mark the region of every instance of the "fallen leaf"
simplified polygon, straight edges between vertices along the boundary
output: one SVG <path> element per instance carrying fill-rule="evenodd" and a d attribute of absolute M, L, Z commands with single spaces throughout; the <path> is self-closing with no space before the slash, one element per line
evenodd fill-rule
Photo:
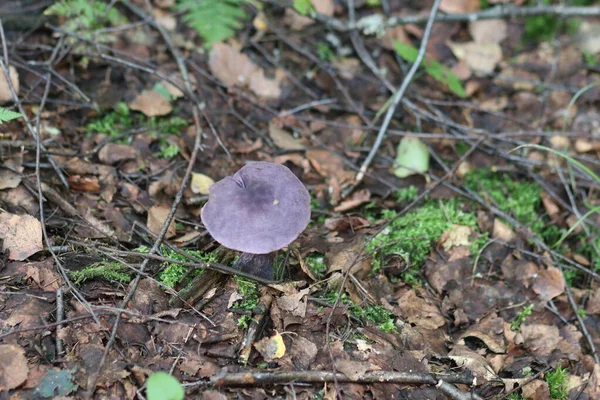
<path fill-rule="evenodd" d="M 23 260 L 43 249 L 42 238 L 42 232 L 41 223 L 35 217 L 28 215 L 18 215 L 4 212 L 0 214 L 0 239 L 3 239 L 2 251 L 9 250 L 8 258 L 11 260 Z"/>
<path fill-rule="evenodd" d="M 258 352 L 259 352 L 266 362 L 270 362 L 276 359 L 280 358 L 284 356 L 286 351 L 286 347 L 282 337 L 280 334 L 277 333 L 271 337 L 266 337 L 259 341 L 254 344 L 254 346 Z"/>
<path fill-rule="evenodd" d="M 307 301 L 306 297 L 309 293 L 309 289 L 304 289 L 299 292 L 294 294 L 290 294 L 282 296 L 277 299 L 277 304 L 281 310 L 289 311 L 292 315 L 304 318 L 306 313 Z"/>
<path fill-rule="evenodd" d="M 152 207 L 148 210 L 147 225 L 148 229 L 153 233 L 158 234 L 162 228 L 170 211 L 170 207 L 166 205 L 159 205 Z M 168 238 L 175 236 L 176 232 L 175 221 L 176 220 L 172 219 L 168 228 L 166 236 Z"/>
<path fill-rule="evenodd" d="M 169 101 L 166 97 L 154 90 L 145 90 L 138 94 L 133 101 L 128 104 L 132 110 L 139 111 L 149 117 L 156 116 L 163 116 L 168 114 L 172 111 L 172 107 Z"/>
<path fill-rule="evenodd" d="M 494 370 L 484 357 L 471 350 L 467 346 L 456 345 L 448 355 L 449 358 L 455 361 L 458 366 L 468 368 L 477 378 L 487 380 L 487 381 L 492 380 L 496 377 Z"/>
<path fill-rule="evenodd" d="M 412 175 L 428 171 L 429 167 L 429 160 L 430 156 L 428 147 L 417 137 L 405 136 L 401 140 L 398 146 L 395 160 L 394 175 L 400 178 L 405 178 Z"/>
<path fill-rule="evenodd" d="M 318 348 L 314 343 L 307 339 L 301 336 L 297 336 L 293 338 L 292 347 L 290 353 L 292 359 L 294 363 L 294 365 L 302 369 L 308 369 L 315 360 L 318 353 Z"/>
<path fill-rule="evenodd" d="M 549 357 L 552 352 L 556 349 L 561 339 L 559 333 L 558 327 L 553 325 L 535 324 L 529 325 L 522 325 L 520 331 L 515 338 L 515 342 L 522 345 L 534 353 L 536 357 L 544 358 Z"/>
<path fill-rule="evenodd" d="M 516 234 L 508 225 L 503 222 L 498 218 L 495 218 L 493 226 L 492 237 L 503 241 L 508 243 L 512 241 L 516 238 Z"/>
<path fill-rule="evenodd" d="M 487 74 L 493 72 L 496 66 L 502 59 L 502 50 L 499 44 L 484 44 L 473 42 L 461 43 L 447 42 L 448 45 L 456 57 L 460 60 L 464 60 L 473 72 Z"/>
<path fill-rule="evenodd" d="M 446 321 L 438 307 L 431 302 L 418 296 L 414 290 L 407 290 L 398 300 L 398 308 L 402 316 L 410 323 L 414 324 L 419 327 L 427 329 L 437 329 L 445 325 Z"/>
<path fill-rule="evenodd" d="M 442 0 L 439 7 L 440 11 L 447 13 L 469 13 L 474 12 L 480 10 L 480 0 Z"/>
<path fill-rule="evenodd" d="M 208 195 L 210 191 L 210 187 L 214 184 L 214 180 L 208 176 L 200 173 L 192 173 L 192 177 L 190 187 L 192 192 L 196 194 Z"/>
<path fill-rule="evenodd" d="M 445 251 L 449 251 L 452 247 L 465 246 L 469 246 L 471 242 L 470 238 L 473 233 L 473 228 L 468 226 L 455 225 L 453 224 L 451 228 L 442 234 L 442 235 L 438 241 Z"/>
<path fill-rule="evenodd" d="M 548 301 L 563 293 L 565 289 L 565 280 L 562 272 L 557 267 L 549 267 L 545 270 L 540 270 L 537 277 L 534 282 L 532 288 L 535 293 L 538 294 L 543 301 Z"/>
<path fill-rule="evenodd" d="M 353 193 L 351 197 L 343 201 L 337 206 L 334 209 L 335 212 L 344 212 L 352 209 L 369 202 L 371 198 L 371 192 L 367 189 L 363 189 Z"/>
<path fill-rule="evenodd" d="M 22 166 L 23 160 L 23 152 L 19 152 L 11 156 L 5 156 L 5 160 L 3 163 L 4 168 L 0 168 L 0 190 L 6 189 L 10 189 L 18 187 L 21 182 L 21 174 L 24 170 L 24 167 Z"/>
<path fill-rule="evenodd" d="M 242 87 L 249 87 L 257 96 L 268 99 L 273 98 L 277 98 L 281 95 L 279 86 L 284 77 L 283 71 L 277 70 L 273 79 L 267 77 L 264 70 L 256 65 L 249 57 L 241 52 L 238 46 L 234 46 L 222 43 L 217 43 L 212 47 L 209 57 L 209 67 L 212 73 L 227 86 L 231 86 L 236 85 Z"/>
<path fill-rule="evenodd" d="M 367 362 L 350 360 L 346 359 L 336 360 L 336 369 L 340 371 L 350 379 L 353 380 L 357 380 L 372 368 L 371 363 Z"/>
<path fill-rule="evenodd" d="M 69 186 L 73 190 L 85 192 L 96 192 L 100 190 L 100 186 L 97 177 L 91 176 L 87 176 L 73 175 L 68 177 Z"/>
<path fill-rule="evenodd" d="M 469 23 L 469 31 L 474 42 L 481 44 L 500 44 L 507 36 L 507 23 L 501 19 L 491 19 L 487 20 L 482 20 Z"/>
<path fill-rule="evenodd" d="M 256 95 L 264 99 L 278 99 L 281 95 L 281 90 L 280 85 L 285 77 L 285 73 L 280 69 L 276 69 L 274 77 L 272 78 L 267 77 L 264 70 L 260 69 L 252 74 L 249 78 L 248 88 Z"/>
<path fill-rule="evenodd" d="M 27 360 L 25 357 L 25 350 L 20 346 L 12 344 L 2 344 L 0 347 L 0 392 L 4 392 L 16 388 L 25 382 L 27 378 L 29 370 Z"/>
<path fill-rule="evenodd" d="M 13 96 L 9 85 L 3 70 L 0 73 L 0 102 L 4 102 L 13 100 Z M 17 71 L 15 67 L 11 65 L 9 68 L 9 74 L 13 88 L 18 95 L 19 92 L 19 76 Z"/>
<path fill-rule="evenodd" d="M 495 353 L 506 353 L 506 345 L 504 337 L 504 320 L 498 317 L 496 313 L 492 313 L 492 314 L 481 319 L 477 324 L 472 326 L 463 334 L 462 334 L 458 343 L 462 345 L 466 345 L 465 338 L 476 338 L 482 341 L 487 347 L 491 351 Z"/>
<path fill-rule="evenodd" d="M 289 150 L 301 150 L 306 149 L 304 145 L 300 140 L 293 137 L 290 133 L 273 123 L 269 123 L 269 135 L 273 141 L 276 146 L 282 149 Z"/>

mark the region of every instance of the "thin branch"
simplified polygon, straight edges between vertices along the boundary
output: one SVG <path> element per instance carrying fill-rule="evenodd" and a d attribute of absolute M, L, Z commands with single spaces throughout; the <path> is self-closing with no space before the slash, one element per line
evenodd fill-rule
<path fill-rule="evenodd" d="M 400 87 L 394 95 L 391 103 L 387 111 L 373 146 L 367 157 L 361 166 L 354 183 L 362 181 L 369 166 L 376 154 L 382 142 L 397 106 L 403 97 L 409 85 L 420 65 L 424 57 L 434 21 L 441 1 L 436 0 L 433 5 L 430 13 L 428 22 L 425 29 L 417 57 L 408 73 L 405 77 Z"/>

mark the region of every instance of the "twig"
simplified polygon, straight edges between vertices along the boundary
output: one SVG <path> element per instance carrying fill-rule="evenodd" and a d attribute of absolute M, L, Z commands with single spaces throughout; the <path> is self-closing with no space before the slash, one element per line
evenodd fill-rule
<path fill-rule="evenodd" d="M 270 372 L 259 371 L 251 372 L 218 374 L 208 380 L 186 383 L 182 386 L 191 387 L 199 387 L 214 386 L 218 387 L 239 386 L 257 386 L 269 384 L 286 384 L 292 382 L 316 383 L 333 382 L 336 378 L 339 382 L 362 383 L 384 383 L 407 384 L 423 384 L 436 385 L 441 380 L 448 383 L 457 384 L 474 385 L 474 379 L 471 374 L 444 374 L 410 373 L 391 371 L 385 371 L 367 372 L 353 379 L 341 373 L 334 373 L 330 371 L 276 371 Z"/>
<path fill-rule="evenodd" d="M 361 166 L 355 179 L 355 183 L 361 182 L 369 166 L 376 154 L 382 142 L 392 117 L 398 105 L 422 61 L 423 60 L 435 17 L 437 13 L 441 0 L 435 0 L 425 29 L 417 57 L 408 73 L 405 77 L 400 87 L 393 96 L 393 99 L 387 111 L 373 146 L 367 157 Z"/>

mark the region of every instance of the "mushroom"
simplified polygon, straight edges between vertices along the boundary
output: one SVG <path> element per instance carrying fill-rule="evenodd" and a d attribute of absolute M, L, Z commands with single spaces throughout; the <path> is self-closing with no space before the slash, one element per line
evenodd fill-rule
<path fill-rule="evenodd" d="M 266 162 L 253 162 L 243 167 L 232 176 L 225 177 L 211 186 L 208 201 L 201 211 L 201 218 L 204 225 L 213 238 L 224 247 L 242 252 L 234 267 L 267 279 L 273 279 L 273 253 L 291 243 L 306 227 L 310 219 L 310 195 L 301 181 L 284 165 Z"/>

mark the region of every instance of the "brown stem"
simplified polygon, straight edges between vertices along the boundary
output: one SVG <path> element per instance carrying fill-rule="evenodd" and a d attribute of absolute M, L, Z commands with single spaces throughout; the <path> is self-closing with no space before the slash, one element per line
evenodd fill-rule
<path fill-rule="evenodd" d="M 274 253 L 262 254 L 241 253 L 240 257 L 234 262 L 233 267 L 239 269 L 244 272 L 266 279 L 273 280 L 273 265 Z"/>

